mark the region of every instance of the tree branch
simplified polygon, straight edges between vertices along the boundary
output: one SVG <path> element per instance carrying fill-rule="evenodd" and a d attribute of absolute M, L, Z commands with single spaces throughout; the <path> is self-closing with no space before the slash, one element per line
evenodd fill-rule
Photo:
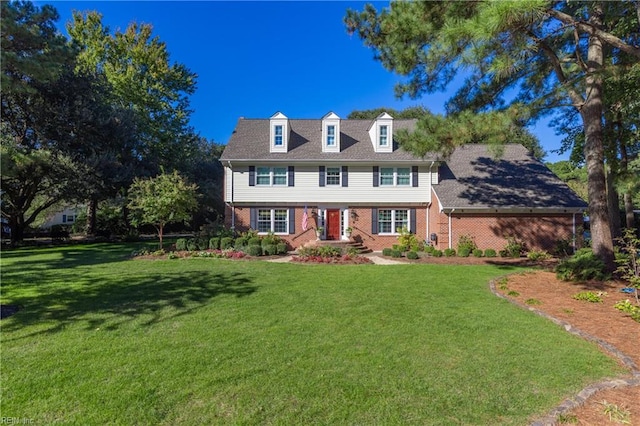
<path fill-rule="evenodd" d="M 568 80 L 562 68 L 560 60 L 553 49 L 546 43 L 532 32 L 528 31 L 529 35 L 544 52 L 551 62 L 552 66 L 557 77 L 562 86 L 565 87 L 574 107 L 580 109 L 584 103 L 584 98 L 567 84 Z"/>
<path fill-rule="evenodd" d="M 619 38 L 598 28 L 590 23 L 576 20 L 571 16 L 555 9 L 547 9 L 548 14 L 564 23 L 574 26 L 581 31 L 588 33 L 589 35 L 596 36 L 606 43 L 627 53 L 640 59 L 640 48 L 629 45 Z"/>

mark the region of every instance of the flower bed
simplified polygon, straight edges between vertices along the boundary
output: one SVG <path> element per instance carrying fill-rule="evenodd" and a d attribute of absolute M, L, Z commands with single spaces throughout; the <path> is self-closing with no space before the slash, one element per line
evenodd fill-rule
<path fill-rule="evenodd" d="M 369 258 L 362 256 L 345 254 L 340 256 L 327 256 L 315 255 L 293 256 L 292 259 L 293 262 L 310 263 L 335 264 L 367 264 L 372 262 Z"/>

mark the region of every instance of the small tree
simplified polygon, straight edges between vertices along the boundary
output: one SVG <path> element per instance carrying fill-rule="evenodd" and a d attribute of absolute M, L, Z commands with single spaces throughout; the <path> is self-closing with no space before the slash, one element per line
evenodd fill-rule
<path fill-rule="evenodd" d="M 135 179 L 129 190 L 129 201 L 128 205 L 132 214 L 132 224 L 136 226 L 150 224 L 156 228 L 159 238 L 159 245 L 162 250 L 163 243 L 163 231 L 166 224 L 190 219 L 191 213 L 197 206 L 197 188 L 196 184 L 190 184 L 175 171 L 171 174 L 167 174 L 163 172 L 154 178 L 144 179 Z"/>
<path fill-rule="evenodd" d="M 635 229 L 627 228 L 624 233 L 623 237 L 617 239 L 622 252 L 616 260 L 618 265 L 617 271 L 623 279 L 627 280 L 635 290 L 636 305 L 640 306 L 640 239 L 637 235 Z"/>

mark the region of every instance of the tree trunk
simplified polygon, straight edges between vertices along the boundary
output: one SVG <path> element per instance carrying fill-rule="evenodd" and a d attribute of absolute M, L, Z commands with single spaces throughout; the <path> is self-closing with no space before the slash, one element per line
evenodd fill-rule
<path fill-rule="evenodd" d="M 632 196 L 630 193 L 626 193 L 623 195 L 625 210 L 626 228 L 630 229 L 635 227 L 635 223 L 634 208 Z"/>
<path fill-rule="evenodd" d="M 585 132 L 585 155 L 588 178 L 589 213 L 591 226 L 592 246 L 594 253 L 603 260 L 607 268 L 612 272 L 615 268 L 614 255 L 607 199 L 607 190 L 604 167 L 604 156 L 602 126 L 603 108 L 602 104 L 603 94 L 603 85 L 600 73 L 604 58 L 601 40 L 597 36 L 590 35 L 587 60 L 586 93 L 586 99 L 581 111 Z M 602 5 L 598 2 L 593 8 L 590 21 L 595 25 L 602 26 Z"/>
<path fill-rule="evenodd" d="M 622 236 L 621 228 L 620 209 L 620 201 L 619 196 L 614 184 L 615 179 L 612 171 L 610 167 L 606 167 L 607 198 L 610 220 L 611 235 L 614 239 Z"/>
<path fill-rule="evenodd" d="M 18 243 L 23 241 L 24 237 L 24 233 L 25 227 L 24 223 L 24 219 L 21 215 L 19 216 L 9 216 L 9 223 L 11 230 L 11 235 L 10 239 L 12 245 L 16 245 Z"/>
<path fill-rule="evenodd" d="M 87 217 L 86 232 L 87 236 L 95 236 L 96 232 L 96 225 L 97 205 L 97 201 L 94 197 L 88 202 L 87 209 Z"/>
<path fill-rule="evenodd" d="M 163 246 L 163 224 L 161 223 L 158 228 L 159 242 L 159 249 L 162 250 Z"/>

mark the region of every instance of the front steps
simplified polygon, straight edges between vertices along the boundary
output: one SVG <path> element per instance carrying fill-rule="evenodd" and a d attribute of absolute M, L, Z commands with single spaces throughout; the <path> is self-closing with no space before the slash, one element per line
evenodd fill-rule
<path fill-rule="evenodd" d="M 313 240 L 304 244 L 302 247 L 308 247 L 329 246 L 341 248 L 344 252 L 350 249 L 355 249 L 358 254 L 372 253 L 372 250 L 365 246 L 361 242 L 353 240 Z"/>

